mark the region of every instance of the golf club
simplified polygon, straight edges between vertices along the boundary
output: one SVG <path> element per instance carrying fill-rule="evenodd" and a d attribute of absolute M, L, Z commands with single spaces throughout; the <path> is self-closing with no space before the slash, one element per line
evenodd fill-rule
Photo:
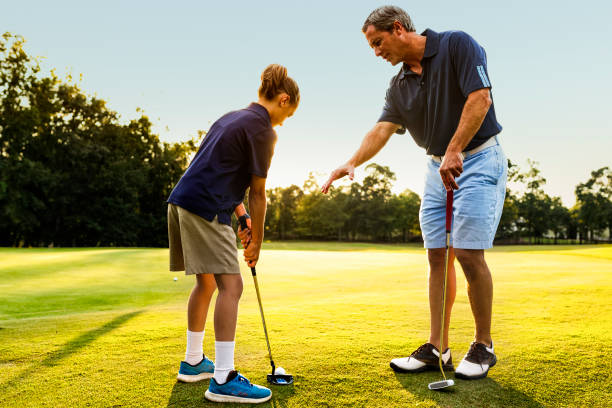
<path fill-rule="evenodd" d="M 453 189 L 447 191 L 446 200 L 446 245 L 444 269 L 443 292 L 443 297 L 441 317 L 440 344 L 440 348 L 438 353 L 439 357 L 439 366 L 444 380 L 430 383 L 427 387 L 431 390 L 439 390 L 454 386 L 454 380 L 446 378 L 443 368 L 442 355 L 445 349 L 443 341 L 444 337 L 446 294 L 446 287 L 448 268 L 450 237 L 452 219 L 453 197 Z"/>
<path fill-rule="evenodd" d="M 293 376 L 288 374 L 276 374 L 276 368 L 273 360 L 272 355 L 263 309 L 256 273 L 255 267 L 251 267 L 251 270 L 255 287 L 261 316 L 267 345 L 272 372 L 267 375 L 267 381 L 272 384 L 279 385 L 289 385 L 293 383 Z M 239 221 L 242 229 L 247 229 L 246 219 L 240 217 Z"/>

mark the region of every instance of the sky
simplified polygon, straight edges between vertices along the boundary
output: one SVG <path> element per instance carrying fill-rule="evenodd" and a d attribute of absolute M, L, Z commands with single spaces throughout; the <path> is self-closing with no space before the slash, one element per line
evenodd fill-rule
<path fill-rule="evenodd" d="M 431 1 L 390 3 L 375 1 L 183 1 L 14 1 L 0 0 L 0 30 L 24 36 L 28 54 L 41 57 L 43 73 L 54 69 L 61 76 L 83 77 L 79 84 L 86 93 L 107 100 L 107 107 L 119 113 L 124 122 L 138 117 L 140 108 L 151 120 L 162 141 L 178 142 L 190 139 L 228 111 L 239 109 L 256 100 L 261 72 L 270 62 L 284 64 L 301 89 L 301 102 L 297 113 L 276 130 L 279 136 L 267 183 L 267 187 L 301 185 L 313 171 L 322 185 L 329 173 L 352 155 L 380 115 L 389 81 L 401 68 L 375 57 L 360 29 L 371 10 L 386 3 L 400 6 L 410 14 L 419 33 L 428 27 L 436 31 L 463 30 L 473 36 L 486 50 L 496 116 L 503 127 L 499 139 L 509 159 L 526 171 L 528 158 L 536 161 L 547 182 L 544 188 L 550 196 L 560 196 L 567 207 L 575 204 L 574 186 L 588 179 L 592 170 L 612 165 L 612 107 L 608 95 L 612 93 L 612 25 L 608 20 L 612 12 L 612 3 L 605 1 Z M 409 189 L 422 194 L 426 155 L 407 134 L 393 136 L 385 147 L 372 161 L 390 167 L 396 174 L 394 193 Z M 357 180 L 364 176 L 363 166 L 357 170 Z"/>

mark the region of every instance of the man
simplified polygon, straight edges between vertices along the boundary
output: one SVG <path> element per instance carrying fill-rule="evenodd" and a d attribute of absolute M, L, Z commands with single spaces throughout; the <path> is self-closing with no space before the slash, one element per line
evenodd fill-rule
<path fill-rule="evenodd" d="M 359 148 L 349 161 L 332 172 L 322 191 L 327 193 L 333 181 L 347 175 L 353 180 L 355 168 L 373 157 L 386 143 L 393 133 L 403 133 L 407 129 L 417 144 L 425 149 L 430 158 L 427 166 L 425 188 L 420 211 L 420 223 L 430 268 L 429 281 L 430 339 L 408 357 L 393 359 L 390 366 L 397 372 L 418 372 L 438 369 L 440 342 L 448 346 L 448 330 L 456 289 L 453 261 L 456 256 L 466 276 L 469 298 L 475 322 L 475 338 L 455 373 L 456 377 L 467 379 L 484 378 L 496 361 L 490 330 L 493 292 L 491 275 L 484 258 L 484 250 L 491 247 L 503 206 L 507 173 L 507 162 L 496 136 L 502 130 L 496 119 L 491 97 L 485 51 L 475 40 L 464 32 L 452 31 L 438 33 L 428 29 L 418 35 L 408 14 L 397 6 L 383 6 L 373 11 L 365 21 L 362 30 L 374 53 L 394 65 L 403 63 L 399 73 L 391 80 L 382 114 L 377 123 L 366 135 Z M 447 298 L 443 339 L 440 338 L 445 249 L 445 216 L 446 190 L 454 191 L 453 223 L 447 282 Z M 444 369 L 453 370 L 450 348 L 446 348 L 442 353 Z"/>

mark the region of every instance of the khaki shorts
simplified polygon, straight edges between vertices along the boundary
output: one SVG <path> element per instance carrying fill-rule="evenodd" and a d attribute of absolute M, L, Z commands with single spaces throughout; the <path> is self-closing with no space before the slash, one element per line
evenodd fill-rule
<path fill-rule="evenodd" d="M 170 271 L 185 271 L 186 275 L 206 273 L 217 274 L 240 274 L 237 253 L 236 236 L 231 226 L 219 223 L 217 217 L 211 222 L 176 205 L 168 204 L 168 224 Z"/>

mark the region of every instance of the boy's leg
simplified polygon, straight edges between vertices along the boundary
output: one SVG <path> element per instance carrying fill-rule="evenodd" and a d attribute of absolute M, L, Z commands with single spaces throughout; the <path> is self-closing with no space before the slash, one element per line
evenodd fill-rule
<path fill-rule="evenodd" d="M 210 302 L 213 295 L 217 287 L 214 275 L 212 274 L 196 274 L 196 282 L 189 297 L 188 306 L 188 330 L 195 332 L 199 332 L 204 330 Z"/>
<path fill-rule="evenodd" d="M 234 359 L 235 335 L 239 300 L 242 294 L 243 286 L 241 274 L 216 274 L 215 277 L 219 291 L 215 307 L 215 341 L 216 357 L 214 375 L 205 394 L 208 400 L 219 402 L 234 402 L 257 403 L 268 401 L 271 397 L 271 391 L 267 388 L 253 384 L 247 379 L 234 370 Z"/>
<path fill-rule="evenodd" d="M 213 294 L 216 289 L 215 277 L 211 274 L 196 274 L 196 282 L 189 297 L 187 317 L 188 318 L 187 345 L 185 361 L 190 364 L 198 364 L 202 359 L 202 347 L 204 335 L 204 329 L 210 302 Z"/>
<path fill-rule="evenodd" d="M 216 360 L 214 377 L 217 383 L 221 384 L 225 383 L 228 375 L 234 368 L 234 358 L 235 334 L 239 301 L 243 290 L 243 282 L 240 274 L 217 274 L 215 277 L 219 291 L 216 302 L 214 315 Z"/>

